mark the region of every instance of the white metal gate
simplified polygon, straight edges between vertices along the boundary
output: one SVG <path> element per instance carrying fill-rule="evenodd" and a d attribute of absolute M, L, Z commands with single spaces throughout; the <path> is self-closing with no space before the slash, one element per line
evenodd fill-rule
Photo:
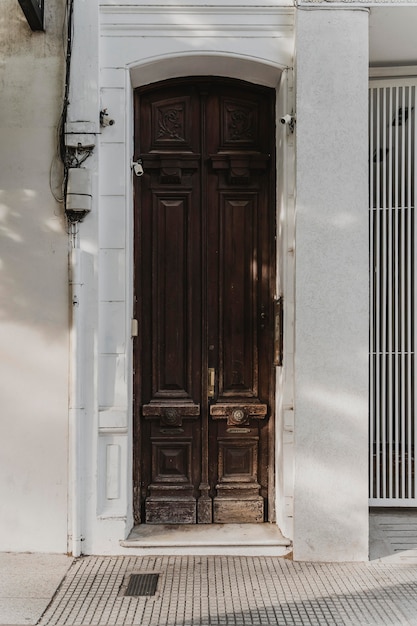
<path fill-rule="evenodd" d="M 416 264 L 416 225 L 414 208 L 417 173 L 415 154 L 416 138 L 415 110 L 417 78 L 371 81 L 369 114 L 370 142 L 370 379 L 370 504 L 374 506 L 417 506 L 416 453 L 417 449 L 415 364 Z"/>

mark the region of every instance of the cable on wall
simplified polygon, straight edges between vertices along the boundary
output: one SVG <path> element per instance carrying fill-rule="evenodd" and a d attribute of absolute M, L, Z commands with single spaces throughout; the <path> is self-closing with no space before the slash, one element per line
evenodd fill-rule
<path fill-rule="evenodd" d="M 68 172 L 67 153 L 65 143 L 65 125 L 69 100 L 70 77 L 73 36 L 73 18 L 74 0 L 66 0 L 65 12 L 62 31 L 63 49 L 65 60 L 65 77 L 63 101 L 62 108 L 57 127 L 56 142 L 56 152 L 51 163 L 49 177 L 50 190 L 55 200 L 60 203 L 64 203 L 66 185 Z M 54 185 L 54 180 L 55 174 L 59 179 L 59 184 Z"/>

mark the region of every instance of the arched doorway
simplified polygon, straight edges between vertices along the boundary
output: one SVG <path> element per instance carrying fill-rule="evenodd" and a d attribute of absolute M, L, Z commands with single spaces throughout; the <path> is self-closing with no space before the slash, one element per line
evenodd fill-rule
<path fill-rule="evenodd" d="M 141 158 L 145 174 L 135 180 L 135 296 L 140 332 L 135 348 L 134 466 L 135 518 L 137 523 L 206 523 L 267 522 L 273 490 L 269 480 L 269 468 L 273 462 L 274 374 L 273 360 L 275 249 L 275 92 L 271 89 L 225 78 L 197 77 L 190 79 L 176 79 L 135 90 L 135 159 Z"/>

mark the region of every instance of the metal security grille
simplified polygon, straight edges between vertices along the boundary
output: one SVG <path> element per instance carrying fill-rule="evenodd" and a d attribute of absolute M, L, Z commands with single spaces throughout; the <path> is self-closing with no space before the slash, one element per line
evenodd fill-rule
<path fill-rule="evenodd" d="M 370 504 L 376 506 L 417 506 L 417 489 L 415 457 L 417 433 L 415 422 L 416 402 L 415 371 L 416 239 L 415 205 L 416 161 L 415 157 L 416 135 L 415 111 L 417 79 L 371 81 L 369 114 L 370 142 L 370 346 Z"/>
<path fill-rule="evenodd" d="M 134 574 L 130 575 L 128 585 L 124 595 L 127 596 L 151 596 L 155 595 L 157 587 L 158 582 L 159 574 L 147 573 L 141 574 Z"/>

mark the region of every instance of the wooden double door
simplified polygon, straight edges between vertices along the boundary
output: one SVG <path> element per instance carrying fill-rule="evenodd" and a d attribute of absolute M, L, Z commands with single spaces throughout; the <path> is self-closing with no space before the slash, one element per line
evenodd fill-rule
<path fill-rule="evenodd" d="M 272 492 L 273 456 L 274 369 L 273 365 L 275 224 L 274 220 L 275 154 L 274 91 L 238 81 L 198 78 L 168 81 L 135 91 L 135 158 L 142 160 L 144 175 L 135 179 L 135 295 L 140 332 L 135 344 L 135 430 L 134 477 L 136 522 L 162 524 L 263 522 L 268 519 L 268 504 Z"/>

